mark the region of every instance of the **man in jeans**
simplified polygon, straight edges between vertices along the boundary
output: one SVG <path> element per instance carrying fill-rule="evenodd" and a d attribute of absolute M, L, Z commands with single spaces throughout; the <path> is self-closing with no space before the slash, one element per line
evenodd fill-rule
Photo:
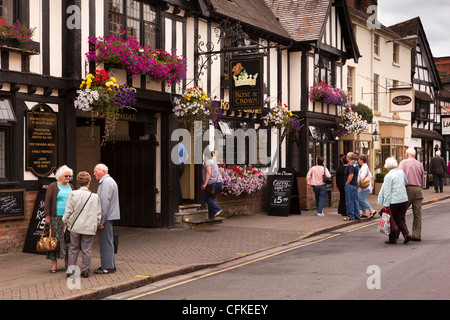
<path fill-rule="evenodd" d="M 424 182 L 424 170 L 423 166 L 420 162 L 415 159 L 416 152 L 414 148 L 407 148 L 405 156 L 407 157 L 400 164 L 398 168 L 399 169 L 404 171 L 408 180 L 408 184 L 406 188 L 408 197 L 408 207 L 412 204 L 413 217 L 412 238 L 413 241 L 421 241 L 421 213 L 423 198 L 422 189 L 425 187 Z"/>
<path fill-rule="evenodd" d="M 345 191 L 346 205 L 347 217 L 343 219 L 346 221 L 351 220 L 360 220 L 360 215 L 358 205 L 358 184 L 357 182 L 359 170 L 359 166 L 354 153 L 350 151 L 347 155 L 348 165 L 345 171 L 344 179 L 345 181 Z"/>

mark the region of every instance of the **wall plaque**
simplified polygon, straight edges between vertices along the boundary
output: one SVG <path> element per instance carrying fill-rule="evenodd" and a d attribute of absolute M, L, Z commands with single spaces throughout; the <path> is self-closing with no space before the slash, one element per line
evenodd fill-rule
<path fill-rule="evenodd" d="M 57 166 L 57 114 L 47 105 L 43 104 L 39 104 L 26 113 L 26 165 L 27 169 L 33 172 L 37 177 L 46 177 L 52 173 Z"/>

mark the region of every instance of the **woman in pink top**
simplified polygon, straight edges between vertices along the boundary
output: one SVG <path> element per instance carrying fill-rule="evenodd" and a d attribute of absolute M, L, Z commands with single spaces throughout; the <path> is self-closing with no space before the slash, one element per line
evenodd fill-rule
<path fill-rule="evenodd" d="M 323 177 L 324 173 L 328 178 L 332 178 L 330 172 L 323 166 L 324 162 L 324 158 L 320 155 L 317 159 L 317 165 L 311 168 L 307 174 L 307 181 L 308 185 L 312 186 L 314 191 L 317 209 L 317 216 L 324 216 L 323 211 L 323 207 L 326 195 L 327 189 L 327 185 L 323 181 Z"/>

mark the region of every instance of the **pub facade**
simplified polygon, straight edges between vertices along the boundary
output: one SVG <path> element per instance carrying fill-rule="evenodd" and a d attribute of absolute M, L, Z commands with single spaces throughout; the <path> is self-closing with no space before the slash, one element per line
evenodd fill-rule
<path fill-rule="evenodd" d="M 197 86 L 203 88 L 221 108 L 221 121 L 210 127 L 226 135 L 227 130 L 261 128 L 263 113 L 288 98 L 288 52 L 292 39 L 262 0 L 255 2 L 260 14 L 254 15 L 254 1 L 236 1 L 244 10 L 236 10 L 236 3 L 225 4 L 221 1 L 187 1 L 183 0 L 149 1 L 117 0 L 93 1 L 64 0 L 56 2 L 47 0 L 33 1 L 3 1 L 2 19 L 6 26 L 18 21 L 33 31 L 32 41 L 23 46 L 19 41 L 0 40 L 1 61 L 0 80 L 0 97 L 2 101 L 2 118 L 0 122 L 0 136 L 2 149 L 0 186 L 2 199 L 16 199 L 11 211 L 2 211 L 0 218 L 0 254 L 22 250 L 30 235 L 36 237 L 43 226 L 41 193 L 54 178 L 54 170 L 65 164 L 74 170 L 74 174 L 84 170 L 92 173 L 96 163 L 105 163 L 119 186 L 121 218 L 117 225 L 136 227 L 174 227 L 179 205 L 174 199 L 179 179 L 176 167 L 171 160 L 171 153 L 179 141 L 172 136 L 174 131 L 181 128 L 193 133 L 194 127 L 186 125 L 173 115 L 173 97 L 181 97 L 186 88 Z M 114 36 L 120 38 L 134 37 L 141 46 L 149 46 L 169 52 L 176 48 L 176 55 L 186 59 L 186 76 L 177 83 L 170 84 L 151 80 L 147 74 L 134 76 L 117 66 L 87 60 L 86 54 L 92 47 L 89 38 Z M 108 71 L 120 85 L 126 83 L 136 89 L 136 103 L 133 110 L 125 110 L 119 117 L 113 134 L 103 141 L 106 123 L 104 117 L 74 108 L 74 102 L 83 80 L 90 74 L 103 69 Z M 238 58 L 259 58 L 262 70 L 262 85 L 259 107 L 230 109 L 230 59 Z M 201 163 L 188 164 L 181 182 L 184 202 L 202 204 L 201 177 Z M 265 203 L 261 192 L 245 201 L 255 203 L 254 209 L 262 209 Z M 218 200 L 232 210 L 238 210 L 242 203 L 225 198 Z M 277 141 L 268 141 L 259 144 L 264 151 L 278 148 Z M 282 166 L 287 166 L 286 152 L 281 151 L 278 160 Z M 202 147 L 215 142 L 213 135 L 203 141 Z M 97 186 L 94 179 L 91 188 L 95 193 Z"/>

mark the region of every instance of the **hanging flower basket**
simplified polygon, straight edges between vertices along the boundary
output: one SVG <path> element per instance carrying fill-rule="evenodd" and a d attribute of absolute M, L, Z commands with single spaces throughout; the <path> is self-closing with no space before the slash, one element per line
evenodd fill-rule
<path fill-rule="evenodd" d="M 362 119 L 361 115 L 360 115 L 354 110 L 350 108 L 346 108 L 343 112 L 339 123 L 338 124 L 338 130 L 336 130 L 336 133 L 339 138 L 346 135 L 351 134 L 358 135 L 366 130 L 368 126 L 368 122 Z"/>
<path fill-rule="evenodd" d="M 197 121 L 201 121 L 204 129 L 207 124 L 211 124 L 215 125 L 220 120 L 221 114 L 220 106 L 217 106 L 202 88 L 194 87 L 186 90 L 180 98 L 175 97 L 173 100 L 173 114 L 179 119 L 183 120 L 186 125 L 188 125 Z"/>
<path fill-rule="evenodd" d="M 347 107 L 351 105 L 351 96 L 345 91 L 327 84 L 322 80 L 318 85 L 310 87 L 309 96 L 310 101 L 315 102 L 321 102 L 341 106 L 345 106 Z"/>
<path fill-rule="evenodd" d="M 89 74 L 80 86 L 80 90 L 76 90 L 78 95 L 74 102 L 75 108 L 85 111 L 90 111 L 93 120 L 98 117 L 105 119 L 105 132 L 102 141 L 102 145 L 107 141 L 110 135 L 114 132 L 116 122 L 123 109 L 128 109 L 135 110 L 132 106 L 136 105 L 135 89 L 126 85 L 120 85 L 116 84 L 116 79 L 112 77 L 104 70 L 95 70 L 94 74 Z"/>
<path fill-rule="evenodd" d="M 264 122 L 264 126 L 271 128 L 278 128 L 282 133 L 280 137 L 280 143 L 283 141 L 285 136 L 291 131 L 299 130 L 301 129 L 301 125 L 300 121 L 296 115 L 291 112 L 286 104 L 279 103 L 275 108 L 272 108 L 268 114 L 262 118 Z"/>
<path fill-rule="evenodd" d="M 147 46 L 143 48 L 135 38 L 129 36 L 126 40 L 113 36 L 109 37 L 89 37 L 89 42 L 91 45 L 90 50 L 86 55 L 88 62 L 94 61 L 97 63 L 103 63 L 107 66 L 125 70 L 132 76 L 139 75 L 148 75 L 151 80 L 158 82 L 165 82 L 168 84 L 180 83 L 186 76 L 186 60 L 182 57 L 176 56 L 176 48 L 170 53 L 160 49 L 154 50 Z"/>
<path fill-rule="evenodd" d="M 220 165 L 219 170 L 222 176 L 223 180 L 223 186 L 221 194 L 226 196 L 231 195 L 239 196 L 242 194 L 251 194 L 259 191 L 263 189 L 266 183 L 267 178 L 260 169 L 257 168 L 250 165 L 241 166 L 235 165 L 230 165 L 226 166 Z"/>

